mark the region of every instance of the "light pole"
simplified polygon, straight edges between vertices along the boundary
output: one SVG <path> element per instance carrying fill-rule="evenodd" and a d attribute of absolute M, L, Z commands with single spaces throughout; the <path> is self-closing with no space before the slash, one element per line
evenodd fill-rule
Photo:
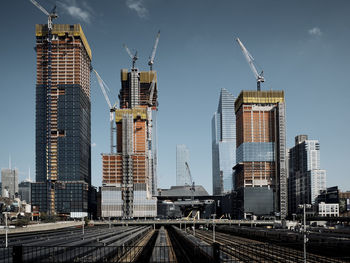
<path fill-rule="evenodd" d="M 215 221 L 214 221 L 216 214 L 212 214 L 213 220 L 213 224 L 212 222 L 213 228 L 213 243 L 215 243 Z"/>
<path fill-rule="evenodd" d="M 302 204 L 298 206 L 300 207 L 298 208 L 302 208 L 303 210 L 303 236 L 304 234 L 303 242 L 304 250 L 303 248 L 304 252 L 304 263 L 308 262 L 307 261 L 306 246 L 307 240 L 308 242 L 306 235 L 306 208 L 311 208 L 311 204 Z"/>
<path fill-rule="evenodd" d="M 8 227 L 7 222 L 8 212 L 4 212 L 5 216 L 5 246 L 7 249 L 8 245 Z"/>

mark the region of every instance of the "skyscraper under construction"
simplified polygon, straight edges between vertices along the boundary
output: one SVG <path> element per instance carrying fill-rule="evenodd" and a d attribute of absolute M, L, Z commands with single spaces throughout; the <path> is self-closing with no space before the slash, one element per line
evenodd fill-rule
<path fill-rule="evenodd" d="M 36 25 L 36 61 L 37 68 L 36 91 L 36 183 L 32 184 L 32 205 L 42 212 L 65 214 L 72 216 L 86 216 L 88 211 L 88 191 L 91 184 L 90 99 L 91 50 L 80 25 L 54 24 L 50 30 L 47 25 Z"/>
<path fill-rule="evenodd" d="M 157 77 L 155 71 L 140 71 L 133 67 L 130 71 L 123 69 L 121 72 L 121 88 L 119 96 L 120 108 L 115 111 L 115 117 L 117 136 L 117 153 L 102 154 L 102 163 L 103 172 L 101 209 L 102 217 L 130 218 L 145 217 L 155 217 L 157 213 L 156 208 L 156 199 L 152 197 L 156 192 L 157 143 L 156 128 L 157 94 Z"/>
<path fill-rule="evenodd" d="M 236 173 L 236 188 L 240 202 L 239 207 L 240 217 L 252 215 L 279 215 L 284 219 L 287 213 L 287 185 L 285 136 L 285 103 L 283 91 L 261 91 L 242 91 L 235 102 L 236 122 L 236 160 L 237 164 L 234 168 Z"/>

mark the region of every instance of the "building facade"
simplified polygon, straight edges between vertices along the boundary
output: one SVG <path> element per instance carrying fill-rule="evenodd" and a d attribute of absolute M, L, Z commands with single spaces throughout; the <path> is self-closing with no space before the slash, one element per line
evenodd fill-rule
<path fill-rule="evenodd" d="M 17 169 L 13 169 L 9 168 L 9 169 L 4 168 L 6 169 L 1 169 L 1 180 L 2 184 L 1 188 L 2 192 L 2 197 L 7 197 L 13 199 L 15 198 L 16 193 L 18 193 L 18 171 Z"/>
<path fill-rule="evenodd" d="M 326 190 L 326 171 L 320 169 L 320 145 L 318 140 L 308 140 L 308 135 L 300 135 L 295 137 L 295 146 L 289 149 L 289 175 L 288 179 L 289 205 L 289 214 L 297 213 L 299 204 L 315 204 L 317 198 L 321 191 Z"/>
<path fill-rule="evenodd" d="M 189 151 L 189 150 L 186 145 L 182 144 L 178 145 L 176 145 L 176 186 L 179 186 L 192 185 L 190 174 L 187 167 L 186 166 L 186 162 L 188 166 L 190 156 Z"/>
<path fill-rule="evenodd" d="M 157 154 L 156 131 L 157 94 L 156 71 L 140 71 L 133 67 L 129 73 L 126 69 L 121 71 L 121 81 L 122 87 L 119 94 L 120 108 L 115 111 L 115 117 L 117 136 L 117 141 L 116 153 L 102 154 L 102 158 L 103 178 L 101 192 L 101 216 L 105 218 L 109 217 L 122 218 L 155 217 L 157 214 L 157 200 L 151 196 L 156 194 L 157 185 L 156 178 Z M 154 84 L 152 89 L 152 81 Z"/>
<path fill-rule="evenodd" d="M 38 208 L 40 212 L 46 212 L 50 214 L 64 214 L 73 216 L 78 213 L 86 217 L 88 209 L 88 191 L 91 185 L 91 147 L 90 90 L 91 50 L 80 25 L 65 25 L 54 24 L 51 33 L 46 25 L 36 25 L 36 63 L 37 67 L 36 90 L 36 183 L 32 183 L 32 204 Z"/>
<path fill-rule="evenodd" d="M 242 91 L 235 102 L 236 124 L 236 166 L 234 167 L 235 173 L 235 187 L 238 192 L 240 217 L 245 217 L 249 215 L 266 215 L 273 214 L 285 218 L 287 214 L 287 187 L 285 135 L 285 103 L 283 91 Z M 253 205 L 260 201 L 264 201 L 264 207 Z"/>
<path fill-rule="evenodd" d="M 234 167 L 236 163 L 236 135 L 235 114 L 234 105 L 235 97 L 225 89 L 221 89 L 217 112 L 215 112 L 212 121 L 212 169 L 213 191 L 214 196 L 228 193 L 234 190 L 234 179 L 232 167 Z"/>

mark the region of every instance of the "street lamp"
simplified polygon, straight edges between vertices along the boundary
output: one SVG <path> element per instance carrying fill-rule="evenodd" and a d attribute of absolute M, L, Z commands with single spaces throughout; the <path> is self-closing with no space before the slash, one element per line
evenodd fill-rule
<path fill-rule="evenodd" d="M 308 262 L 306 260 L 307 257 L 306 252 L 306 244 L 308 240 L 307 241 L 306 232 L 306 208 L 311 208 L 311 204 L 303 204 L 299 205 L 300 206 L 298 207 L 303 209 L 303 230 L 304 236 L 303 240 L 304 252 L 304 263 Z"/>
<path fill-rule="evenodd" d="M 212 214 L 211 216 L 213 217 L 213 225 L 212 223 L 213 227 L 213 243 L 215 243 L 215 221 L 214 220 L 216 216 L 216 214 Z"/>

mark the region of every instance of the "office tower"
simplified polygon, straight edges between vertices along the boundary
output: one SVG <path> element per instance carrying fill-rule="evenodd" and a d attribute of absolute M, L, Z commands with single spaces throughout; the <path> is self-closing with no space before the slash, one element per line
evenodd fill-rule
<path fill-rule="evenodd" d="M 235 99 L 233 95 L 225 89 L 221 89 L 217 112 L 215 112 L 212 121 L 212 166 L 213 188 L 213 194 L 218 195 L 230 192 L 234 189 L 234 181 L 232 167 L 234 167 L 236 162 L 236 155 L 235 151 L 236 139 L 234 101 Z"/>
<path fill-rule="evenodd" d="M 3 169 L 1 169 L 1 173 L 2 191 L 2 197 L 7 197 L 13 199 L 15 198 L 15 194 L 18 193 L 18 171 L 17 169 L 5 168 Z"/>
<path fill-rule="evenodd" d="M 54 24 L 51 33 L 46 25 L 36 25 L 36 63 L 37 67 L 36 90 L 36 183 L 32 183 L 32 205 L 36 206 L 40 212 L 54 213 L 69 215 L 73 217 L 77 215 L 86 216 L 88 209 L 88 191 L 91 184 L 91 144 L 90 139 L 91 135 L 90 126 L 90 87 L 91 51 L 85 36 L 80 25 Z"/>
<path fill-rule="evenodd" d="M 18 193 L 21 200 L 23 201 L 25 200 L 27 204 L 31 203 L 31 181 L 27 179 L 27 180 L 22 181 L 18 186 Z"/>
<path fill-rule="evenodd" d="M 318 140 L 309 140 L 307 135 L 300 135 L 295 137 L 295 146 L 289 149 L 289 173 L 288 184 L 289 192 L 289 213 L 290 215 L 297 212 L 299 204 L 314 204 L 318 195 L 319 195 L 322 190 L 326 190 L 326 171 L 320 169 L 320 145 Z"/>
<path fill-rule="evenodd" d="M 252 215 L 267 215 L 274 213 L 284 219 L 287 213 L 287 189 L 286 166 L 285 131 L 285 104 L 283 91 L 242 91 L 235 102 L 236 122 L 236 160 L 237 164 L 234 168 L 236 173 L 236 187 L 240 201 L 240 217 Z"/>
<path fill-rule="evenodd" d="M 189 167 L 185 167 L 188 165 L 189 161 L 189 151 L 186 145 L 182 144 L 178 145 L 176 145 L 176 186 L 182 186 L 189 185 L 191 186 L 192 184 L 190 176 Z"/>
<path fill-rule="evenodd" d="M 143 217 L 155 217 L 157 214 L 157 208 L 156 199 L 151 196 L 156 194 L 157 187 L 156 176 L 157 157 L 156 128 L 157 94 L 156 71 L 140 71 L 133 67 L 130 72 L 125 69 L 121 71 L 121 88 L 119 96 L 120 104 L 120 109 L 115 110 L 115 117 L 117 136 L 117 141 L 116 153 L 102 154 L 103 178 L 101 192 L 101 209 L 102 217 L 134 218 Z"/>

